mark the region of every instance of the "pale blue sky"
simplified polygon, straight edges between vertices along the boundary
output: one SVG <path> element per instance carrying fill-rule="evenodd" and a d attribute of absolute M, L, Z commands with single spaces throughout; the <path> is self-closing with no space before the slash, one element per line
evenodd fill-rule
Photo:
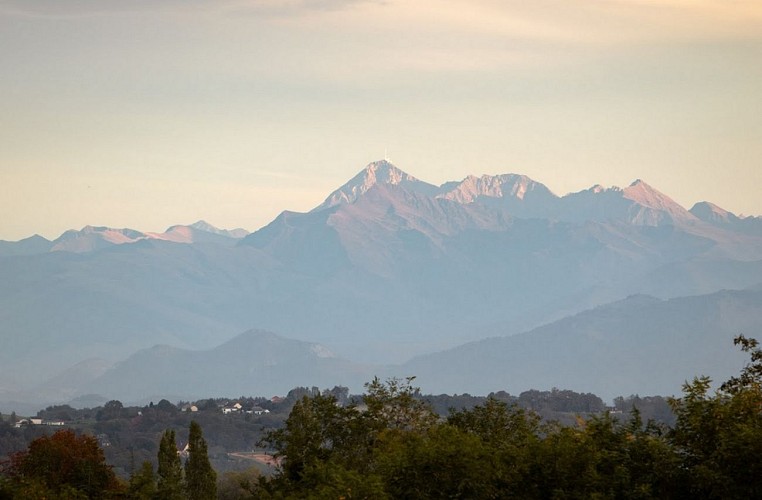
<path fill-rule="evenodd" d="M 257 229 L 285 209 L 307 211 L 386 149 L 394 164 L 413 175 L 436 184 L 473 173 L 525 173 L 561 194 L 599 184 L 623 186 L 640 177 L 686 206 L 707 199 L 737 213 L 762 215 L 762 9 L 759 1 L 663 0 L 418 0 L 411 2 L 392 0 L 191 0 L 0 0 L 0 239 L 19 239 L 37 232 L 52 239 L 65 230 L 90 224 L 160 231 L 170 225 L 204 219 L 219 227 Z"/>

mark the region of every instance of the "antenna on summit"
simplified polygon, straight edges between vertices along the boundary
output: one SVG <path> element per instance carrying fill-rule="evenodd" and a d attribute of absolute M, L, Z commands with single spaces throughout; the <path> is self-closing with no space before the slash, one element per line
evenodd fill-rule
<path fill-rule="evenodd" d="M 390 162 L 390 160 L 387 154 L 387 150 L 385 147 L 384 154 L 384 161 L 389 162 Z"/>

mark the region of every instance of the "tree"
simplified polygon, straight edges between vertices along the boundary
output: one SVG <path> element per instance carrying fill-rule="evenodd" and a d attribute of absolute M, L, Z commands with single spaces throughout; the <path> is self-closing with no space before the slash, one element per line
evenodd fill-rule
<path fill-rule="evenodd" d="M 338 404 L 344 406 L 349 402 L 349 388 L 344 386 L 334 386 L 332 390 L 325 389 L 322 394 L 325 396 L 333 396 L 336 400 Z"/>
<path fill-rule="evenodd" d="M 408 377 L 403 380 L 398 378 L 390 378 L 384 384 L 376 377 L 372 382 L 365 384 L 367 392 L 363 397 L 363 401 L 367 408 L 363 416 L 370 421 L 371 427 L 375 427 L 379 430 L 387 428 L 423 432 L 436 423 L 438 418 L 429 405 L 419 397 L 419 388 L 411 386 L 415 377 Z"/>
<path fill-rule="evenodd" d="M 176 406 L 167 400 L 163 399 L 154 407 L 158 410 L 170 413 L 174 413 L 178 411 Z"/>
<path fill-rule="evenodd" d="M 713 394 L 709 393 L 711 380 L 707 377 L 695 378 L 692 383 L 686 383 L 683 388 L 683 396 L 670 401 L 677 420 L 675 427 L 670 434 L 671 443 L 682 457 L 685 476 L 683 480 L 684 489 L 695 497 L 732 499 L 737 498 L 762 498 L 762 400 L 762 353 L 755 339 L 749 339 L 741 335 L 733 341 L 751 355 L 751 361 L 742 371 L 739 377 L 733 377 L 726 382 Z"/>
<path fill-rule="evenodd" d="M 183 487 L 183 472 L 179 455 L 177 449 L 174 430 L 167 429 L 164 433 L 160 442 L 158 457 L 158 471 L 157 498 L 169 500 L 181 500 L 185 499 Z"/>
<path fill-rule="evenodd" d="M 189 430 L 188 458 L 185 464 L 185 482 L 187 498 L 193 500 L 210 500 L 216 498 L 216 482 L 217 476 L 209 461 L 206 441 L 203 438 L 201 427 L 196 421 L 192 421 Z"/>
<path fill-rule="evenodd" d="M 256 494 L 261 475 L 257 467 L 252 467 L 242 471 L 231 471 L 224 473 L 220 479 L 218 486 L 218 500 L 239 500 L 245 498 L 252 498 Z"/>
<path fill-rule="evenodd" d="M 8 474 L 18 486 L 19 498 L 31 497 L 33 491 L 60 496 L 78 496 L 88 498 L 110 498 L 120 493 L 122 488 L 111 468 L 106 464 L 104 455 L 95 438 L 87 435 L 78 436 L 71 430 L 61 430 L 50 436 L 43 436 L 33 441 L 26 451 L 12 455 L 8 469 Z"/>
<path fill-rule="evenodd" d="M 109 420 L 116 419 L 122 417 L 124 408 L 122 403 L 117 400 L 111 400 L 104 405 L 102 409 L 98 412 L 96 417 L 98 421 L 105 420 Z"/>
<path fill-rule="evenodd" d="M 357 428 L 353 423 L 357 420 L 359 414 L 355 407 L 344 408 L 337 405 L 334 397 L 330 395 L 318 395 L 311 397 L 305 396 L 295 403 L 283 428 L 271 432 L 263 439 L 277 450 L 276 456 L 281 459 L 281 478 L 289 482 L 301 482 L 306 471 L 317 464 L 332 459 L 342 459 L 351 454 L 351 440 Z"/>
<path fill-rule="evenodd" d="M 418 397 L 417 389 L 411 387 L 411 378 L 406 380 L 390 379 L 385 384 L 377 379 L 366 385 L 367 393 L 363 398 L 364 407 L 362 411 L 354 405 L 342 406 L 338 404 L 335 396 L 329 392 L 322 394 L 315 389 L 304 395 L 294 405 L 284 427 L 268 434 L 264 440 L 277 450 L 276 455 L 282 460 L 280 472 L 266 485 L 270 491 L 285 492 L 296 497 L 313 496 L 331 497 L 384 498 L 382 478 L 377 472 L 378 454 L 384 442 L 394 442 L 393 436 L 423 435 L 437 422 L 437 417 L 428 405 Z"/>
<path fill-rule="evenodd" d="M 156 478 L 151 462 L 145 460 L 139 470 L 130 477 L 128 495 L 129 498 L 137 500 L 151 500 L 157 495 Z"/>
<path fill-rule="evenodd" d="M 734 345 L 740 345 L 742 351 L 750 354 L 751 362 L 746 365 L 742 371 L 740 377 L 732 377 L 721 386 L 721 390 L 731 395 L 735 395 L 745 392 L 758 392 L 762 386 L 762 350 L 758 346 L 758 341 L 753 338 L 747 338 L 743 335 L 739 335 L 734 340 Z"/>
<path fill-rule="evenodd" d="M 519 408 L 516 404 L 509 405 L 490 396 L 483 405 L 479 405 L 469 410 L 451 411 L 446 422 L 462 431 L 476 436 L 492 457 L 484 463 L 495 464 L 494 480 L 496 489 L 501 490 L 507 489 L 529 491 L 532 486 L 525 483 L 532 463 L 532 454 L 536 453 L 540 431 L 540 418 L 536 413 Z"/>
<path fill-rule="evenodd" d="M 448 424 L 437 424 L 420 433 L 397 429 L 388 429 L 381 433 L 374 457 L 374 469 L 378 471 L 388 497 L 393 498 L 498 498 L 507 496 L 495 487 L 494 461 L 490 459 L 490 452 L 478 437 Z"/>

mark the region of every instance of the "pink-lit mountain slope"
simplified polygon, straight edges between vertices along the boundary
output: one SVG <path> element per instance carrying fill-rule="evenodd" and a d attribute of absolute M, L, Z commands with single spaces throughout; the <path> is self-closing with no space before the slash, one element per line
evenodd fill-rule
<path fill-rule="evenodd" d="M 515 217 L 545 218 L 578 223 L 589 221 L 604 222 L 620 222 L 633 225 L 652 226 L 696 223 L 699 219 L 672 199 L 641 180 L 636 180 L 626 188 L 594 186 L 589 189 L 559 197 L 542 184 L 524 175 L 514 174 L 468 176 L 461 181 L 447 182 L 438 187 L 420 180 L 402 171 L 387 161 L 378 161 L 370 164 L 347 183 L 329 195 L 327 199 L 312 211 L 319 211 L 338 205 L 353 204 L 376 186 L 396 186 L 419 196 L 452 201 L 462 205 L 475 204 L 503 209 Z"/>
<path fill-rule="evenodd" d="M 120 229 L 105 227 L 86 226 L 80 230 L 68 230 L 53 242 L 51 251 L 64 251 L 78 253 L 89 252 L 105 248 L 109 246 L 127 243 L 133 243 L 138 240 L 147 238 L 146 233 L 130 229 Z"/>
<path fill-rule="evenodd" d="M 269 225 L 243 239 L 240 245 L 255 247 L 303 277 L 319 277 L 326 297 L 318 300 L 329 310 L 340 308 L 354 321 L 335 327 L 350 336 L 365 335 L 376 352 L 387 352 L 383 345 L 405 342 L 412 349 L 423 349 L 432 331 L 442 345 L 468 336 L 473 324 L 499 324 L 502 315 L 518 329 L 644 290 L 666 298 L 679 293 L 707 293 L 720 288 L 746 287 L 762 280 L 762 240 L 706 224 L 665 195 L 639 180 L 626 189 L 600 188 L 559 198 L 536 181 L 517 175 L 470 177 L 459 183 L 446 183 L 431 197 L 432 185 L 418 181 L 400 182 L 411 177 L 395 168 L 394 175 L 372 176 L 381 166 L 392 169 L 388 163 L 378 162 L 368 166 L 338 192 L 361 193 L 345 200 L 333 196 L 307 214 L 284 212 Z M 536 197 L 531 210 L 509 208 L 530 202 L 530 195 Z M 333 297 L 335 305 L 323 303 Z M 658 276 L 671 276 L 667 283 Z"/>
<path fill-rule="evenodd" d="M 148 239 L 161 240 L 187 244 L 194 243 L 212 243 L 234 245 L 238 240 L 248 235 L 248 231 L 242 229 L 226 230 L 217 228 L 202 220 L 190 225 L 176 225 L 169 228 L 163 233 L 144 232 L 125 228 L 113 228 L 101 226 L 86 226 L 80 230 L 68 230 L 55 240 L 51 241 L 37 235 L 18 242 L 12 242 L 0 241 L 0 256 L 37 254 L 52 251 L 60 251 L 78 253 L 84 253 L 96 251 L 116 245 L 128 244 Z"/>
<path fill-rule="evenodd" d="M 163 233 L 147 233 L 147 238 L 157 239 L 179 243 L 205 243 L 234 244 L 236 240 L 240 239 L 248 235 L 248 231 L 240 228 L 231 230 L 219 229 L 204 221 L 199 221 L 190 225 L 176 225 L 169 228 Z"/>
<path fill-rule="evenodd" d="M 575 193 L 568 194 L 560 200 L 558 218 L 574 222 L 595 221 L 614 221 L 623 222 L 627 224 L 645 226 L 682 225 L 698 222 L 696 217 L 669 197 L 655 189 L 641 180 L 637 180 L 623 190 L 617 187 L 607 188 L 597 186 Z"/>
<path fill-rule="evenodd" d="M 762 236 L 762 217 L 746 216 L 738 216 L 712 203 L 704 201 L 695 204 L 690 210 L 693 215 L 703 221 L 721 228 L 729 229 L 733 231 L 751 235 Z"/>
<path fill-rule="evenodd" d="M 560 199 L 544 185 L 531 179 L 525 175 L 511 174 L 501 175 L 483 175 L 479 177 L 471 175 L 459 182 L 452 182 L 442 185 L 437 197 L 465 204 L 474 203 L 501 208 L 518 217 L 547 217 L 555 211 Z"/>
<path fill-rule="evenodd" d="M 434 185 L 421 181 L 399 169 L 386 160 L 380 160 L 369 164 L 355 176 L 328 196 L 324 202 L 312 211 L 316 211 L 342 204 L 353 203 L 364 194 L 375 186 L 382 185 L 391 185 L 400 186 L 409 191 L 429 196 L 435 196 L 439 189 Z"/>

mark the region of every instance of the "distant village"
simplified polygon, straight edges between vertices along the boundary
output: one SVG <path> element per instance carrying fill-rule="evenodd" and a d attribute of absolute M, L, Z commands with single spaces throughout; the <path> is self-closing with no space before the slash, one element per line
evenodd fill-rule
<path fill-rule="evenodd" d="M 20 428 L 26 426 L 32 425 L 55 426 L 64 426 L 66 422 L 59 420 L 47 420 L 40 418 L 23 418 L 16 421 L 13 425 L 16 428 Z"/>
<path fill-rule="evenodd" d="M 235 400 L 218 404 L 220 413 L 227 415 L 234 414 L 260 415 L 269 414 L 270 410 L 254 404 L 249 401 L 240 401 Z M 20 428 L 28 426 L 48 426 L 59 427 L 67 425 L 65 421 L 58 419 L 46 419 L 38 417 L 29 417 L 27 418 L 20 418 L 13 423 L 13 428 Z M 199 408 L 196 404 L 186 403 L 178 405 L 178 409 L 182 412 L 198 412 Z M 269 400 L 275 404 L 281 403 L 286 399 L 278 396 L 274 396 Z M 137 415 L 142 417 L 142 411 L 138 411 Z"/>

